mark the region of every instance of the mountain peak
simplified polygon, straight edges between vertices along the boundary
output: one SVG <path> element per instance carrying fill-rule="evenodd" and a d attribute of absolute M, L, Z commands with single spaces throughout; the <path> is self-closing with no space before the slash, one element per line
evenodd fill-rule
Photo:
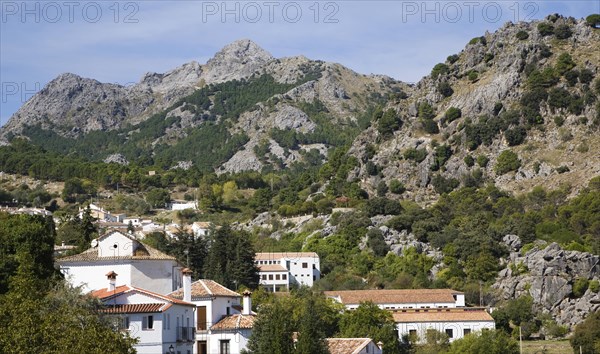
<path fill-rule="evenodd" d="M 272 55 L 250 39 L 241 39 L 233 42 L 223 47 L 220 51 L 216 53 L 213 59 L 209 60 L 209 62 L 218 58 L 237 58 L 241 60 L 251 60 L 253 61 L 258 60 L 267 61 L 273 59 Z"/>
<path fill-rule="evenodd" d="M 220 82 L 245 78 L 250 76 L 261 69 L 265 64 L 274 59 L 272 55 L 252 41 L 248 39 L 241 39 L 233 42 L 223 48 L 218 52 L 207 63 L 204 77 L 207 83 Z"/>

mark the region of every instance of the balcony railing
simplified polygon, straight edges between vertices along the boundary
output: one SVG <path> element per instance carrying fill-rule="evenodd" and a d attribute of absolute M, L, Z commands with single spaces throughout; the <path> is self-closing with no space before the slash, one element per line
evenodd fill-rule
<path fill-rule="evenodd" d="M 177 341 L 194 341 L 195 339 L 195 328 L 193 327 L 178 327 L 177 330 Z"/>

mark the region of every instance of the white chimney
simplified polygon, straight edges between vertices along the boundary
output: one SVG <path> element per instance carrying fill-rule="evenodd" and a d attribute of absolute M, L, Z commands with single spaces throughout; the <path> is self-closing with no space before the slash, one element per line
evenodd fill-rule
<path fill-rule="evenodd" d="M 118 274 L 113 271 L 110 271 L 110 272 L 106 274 L 108 281 L 108 290 L 110 291 L 114 291 L 116 287 L 116 278 Z"/>
<path fill-rule="evenodd" d="M 191 302 L 191 277 L 193 272 L 188 268 L 184 268 L 182 271 L 183 279 L 183 301 L 190 302 Z"/>
<path fill-rule="evenodd" d="M 243 304 L 242 315 L 251 315 L 252 311 L 252 307 L 251 294 L 252 294 L 249 290 L 245 290 L 243 293 Z"/>

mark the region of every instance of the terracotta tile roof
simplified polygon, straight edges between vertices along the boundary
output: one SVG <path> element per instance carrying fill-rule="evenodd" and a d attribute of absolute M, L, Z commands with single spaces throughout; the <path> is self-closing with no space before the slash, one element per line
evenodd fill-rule
<path fill-rule="evenodd" d="M 369 338 L 327 338 L 326 341 L 330 354 L 354 354 L 358 353 L 369 344 L 372 340 Z"/>
<path fill-rule="evenodd" d="M 357 290 L 335 291 L 325 291 L 324 294 L 328 297 L 338 298 L 344 304 L 358 304 L 362 302 L 370 301 L 377 304 L 387 304 L 418 303 L 455 303 L 454 294 L 461 294 L 463 293 L 449 289 L 401 289 L 389 290 Z"/>
<path fill-rule="evenodd" d="M 490 314 L 485 309 L 477 308 L 458 308 L 454 309 L 427 309 L 426 313 L 424 309 L 414 310 L 406 310 L 406 312 L 398 311 L 393 312 L 393 318 L 396 323 L 421 322 L 458 322 L 481 321 L 494 321 Z"/>
<path fill-rule="evenodd" d="M 211 331 L 222 331 L 242 329 L 252 329 L 254 324 L 255 319 L 255 315 L 249 315 L 236 314 L 227 316 L 219 321 L 211 327 Z"/>
<path fill-rule="evenodd" d="M 195 306 L 194 304 L 183 301 L 177 298 L 152 292 L 148 290 L 126 285 L 116 286 L 115 290 L 110 291 L 108 288 L 105 288 L 93 291 L 89 294 L 104 301 L 124 293 L 135 292 L 141 293 L 155 298 L 163 300 L 169 303 L 190 306 Z"/>
<path fill-rule="evenodd" d="M 287 269 L 284 267 L 278 264 L 275 264 L 271 265 L 257 265 L 258 268 L 260 272 L 279 272 L 286 271 L 287 273 Z"/>
<path fill-rule="evenodd" d="M 126 285 L 121 285 L 114 288 L 116 289 L 111 291 L 106 288 L 95 290 L 90 293 L 90 295 L 97 298 L 102 299 L 123 293 L 128 290 L 132 288 Z"/>
<path fill-rule="evenodd" d="M 192 300 L 216 297 L 241 297 L 241 295 L 212 280 L 206 279 L 201 279 L 196 281 L 191 284 L 191 296 Z M 179 299 L 183 299 L 183 289 L 181 288 L 169 294 L 169 296 L 175 298 Z"/>
<path fill-rule="evenodd" d="M 282 258 L 293 259 L 297 259 L 303 257 L 315 258 L 319 258 L 318 254 L 314 252 L 272 252 L 268 253 L 256 253 L 255 260 L 278 260 Z"/>
<path fill-rule="evenodd" d="M 154 313 L 161 312 L 167 309 L 171 304 L 157 303 L 145 303 L 143 304 L 128 304 L 106 305 L 101 311 L 105 313 L 115 314 L 138 313 Z"/>

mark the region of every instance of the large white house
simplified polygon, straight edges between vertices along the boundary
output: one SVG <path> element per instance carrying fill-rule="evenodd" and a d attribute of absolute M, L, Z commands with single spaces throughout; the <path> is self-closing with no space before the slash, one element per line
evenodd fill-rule
<path fill-rule="evenodd" d="M 107 287 L 93 291 L 91 295 L 101 300 L 105 306 L 103 311 L 113 317 L 118 328 L 129 332 L 131 336 L 139 340 L 135 347 L 138 354 L 153 354 L 172 353 L 185 354 L 192 354 L 195 339 L 194 316 L 195 306 L 191 303 L 151 292 L 147 290 L 127 285 L 116 286 L 117 273 L 111 271 L 107 274 L 108 282 Z"/>
<path fill-rule="evenodd" d="M 117 231 L 110 231 L 92 242 L 92 247 L 79 254 L 58 259 L 57 262 L 66 278 L 73 286 L 82 286 L 84 293 L 107 286 L 103 280 L 104 274 L 113 271 L 119 274 L 120 283 L 142 288 L 161 294 L 166 294 L 181 287 L 181 266 L 176 259 L 136 240 L 133 236 Z"/>
<path fill-rule="evenodd" d="M 187 269 L 183 270 L 183 287 L 168 296 L 193 303 L 196 307 L 196 316 L 195 320 L 196 330 L 196 354 L 239 354 L 246 346 L 254 323 L 255 315 L 251 310 L 250 292 L 244 293 L 243 300 L 241 295 L 212 280 L 201 279 L 191 283 L 191 272 Z"/>
<path fill-rule="evenodd" d="M 485 309 L 465 307 L 465 300 L 464 293 L 450 289 L 398 289 L 396 290 L 359 290 L 337 291 L 326 291 L 324 295 L 341 303 L 349 310 L 355 309 L 363 302 L 372 302 L 381 308 L 392 312 L 400 338 L 406 335 L 418 336 L 419 340 L 424 340 L 427 329 L 434 329 L 448 334 L 451 341 L 460 338 L 469 333 L 486 329 L 495 329 L 494 320 Z"/>
<path fill-rule="evenodd" d="M 450 289 L 386 289 L 384 290 L 354 290 L 332 291 L 324 291 L 325 295 L 343 304 L 347 309 L 355 309 L 359 306 L 361 302 L 373 302 L 381 308 L 388 310 L 419 308 L 446 308 L 465 307 L 465 301 L 464 293 Z"/>
<path fill-rule="evenodd" d="M 292 284 L 312 286 L 314 282 L 320 279 L 320 260 L 318 255 L 313 252 L 273 252 L 269 253 L 256 253 L 255 259 L 255 263 L 259 269 L 260 285 L 266 290 L 271 292 L 288 291 Z"/>
<path fill-rule="evenodd" d="M 412 337 L 416 336 L 420 341 L 424 341 L 427 330 L 431 329 L 446 333 L 451 341 L 461 338 L 470 333 L 487 329 L 495 329 L 495 322 L 489 313 L 483 308 L 448 308 L 412 309 L 394 310 L 393 315 L 400 336 L 408 335 Z"/>

